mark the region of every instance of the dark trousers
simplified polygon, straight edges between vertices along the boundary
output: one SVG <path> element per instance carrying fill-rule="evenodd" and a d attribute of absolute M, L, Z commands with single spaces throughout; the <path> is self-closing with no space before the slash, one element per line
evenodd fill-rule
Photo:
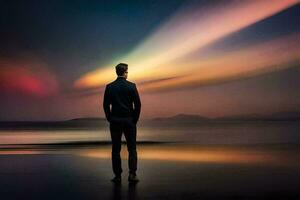
<path fill-rule="evenodd" d="M 110 130 L 112 142 L 112 163 L 113 171 L 115 175 L 121 175 L 122 171 L 121 158 L 120 154 L 121 148 L 121 143 L 122 133 L 124 133 L 127 145 L 127 147 L 129 155 L 128 161 L 129 173 L 135 174 L 137 169 L 137 161 L 136 140 L 136 136 L 137 132 L 136 125 L 132 120 L 132 118 L 115 118 L 110 121 Z"/>

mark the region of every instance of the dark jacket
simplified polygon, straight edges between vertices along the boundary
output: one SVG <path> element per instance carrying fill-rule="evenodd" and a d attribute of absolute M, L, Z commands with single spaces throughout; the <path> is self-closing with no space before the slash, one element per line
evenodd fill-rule
<path fill-rule="evenodd" d="M 106 118 L 110 123 L 113 119 L 122 118 L 127 118 L 131 117 L 135 124 L 139 119 L 141 108 L 141 104 L 139 94 L 135 83 L 128 81 L 123 77 L 118 77 L 116 80 L 106 85 L 103 102 L 103 107 L 105 114 Z M 110 105 L 113 107 L 110 109 Z"/>

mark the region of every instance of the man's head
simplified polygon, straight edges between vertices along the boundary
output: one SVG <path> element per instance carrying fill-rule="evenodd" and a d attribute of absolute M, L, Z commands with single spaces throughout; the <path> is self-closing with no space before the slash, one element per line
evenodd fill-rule
<path fill-rule="evenodd" d="M 128 65 L 124 63 L 120 63 L 114 68 L 116 68 L 116 72 L 118 76 L 122 76 L 126 78 L 124 79 L 127 79 L 128 71 Z"/>

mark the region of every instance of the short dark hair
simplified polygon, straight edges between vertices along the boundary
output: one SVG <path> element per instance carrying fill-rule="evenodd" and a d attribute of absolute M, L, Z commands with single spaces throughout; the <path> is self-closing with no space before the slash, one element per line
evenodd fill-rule
<path fill-rule="evenodd" d="M 116 68 L 116 72 L 118 76 L 120 76 L 124 75 L 124 74 L 128 69 L 128 64 L 124 63 L 120 63 L 114 68 Z"/>

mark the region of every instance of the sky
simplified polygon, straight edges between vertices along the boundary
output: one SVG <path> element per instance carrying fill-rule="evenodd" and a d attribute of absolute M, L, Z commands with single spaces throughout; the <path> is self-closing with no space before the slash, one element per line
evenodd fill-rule
<path fill-rule="evenodd" d="M 294 0 L 252 1 L 186 1 L 182 0 L 150 1 L 79 1 L 49 1 L 45 0 L 9 1 L 1 0 L 0 5 L 0 114 L 0 120 L 64 120 L 81 117 L 104 117 L 102 104 L 105 85 L 116 79 L 115 66 L 122 61 L 129 64 L 128 80 L 137 84 L 142 104 L 141 118 L 166 117 L 181 113 L 215 117 L 235 115 L 262 114 L 291 111 L 300 111 L 300 93 L 298 87 L 300 83 L 300 3 Z"/>

